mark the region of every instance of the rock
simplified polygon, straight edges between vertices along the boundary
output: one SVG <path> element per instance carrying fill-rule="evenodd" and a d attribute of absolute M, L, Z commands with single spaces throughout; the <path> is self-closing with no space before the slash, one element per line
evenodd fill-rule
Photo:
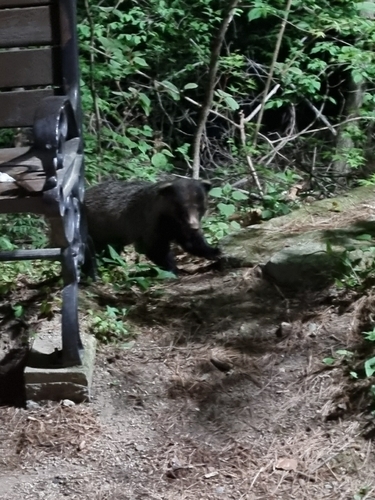
<path fill-rule="evenodd" d="M 77 403 L 90 400 L 90 394 L 96 349 L 96 339 L 91 335 L 81 332 L 82 340 L 85 347 L 82 365 L 63 368 L 36 367 L 34 363 L 26 366 L 24 372 L 24 379 L 27 399 L 37 401 L 51 400 L 56 401 L 67 400 Z M 53 332 L 38 335 L 34 341 L 33 350 L 36 354 L 43 354 L 52 352 L 55 346 L 61 342 L 61 335 L 57 329 Z"/>
<path fill-rule="evenodd" d="M 341 266 L 345 248 L 339 250 L 327 252 L 326 246 L 318 243 L 311 243 L 283 249 L 272 256 L 270 260 L 263 266 L 263 274 L 279 285 L 291 288 L 321 288 L 333 281 L 335 275 L 337 275 Z"/>
<path fill-rule="evenodd" d="M 62 400 L 61 404 L 63 405 L 61 406 L 70 407 L 75 406 L 75 403 L 72 401 L 68 399 L 63 399 L 65 400 Z"/>
<path fill-rule="evenodd" d="M 225 360 L 220 359 L 213 356 L 210 359 L 211 363 L 219 370 L 223 372 L 229 372 L 233 367 L 233 365 Z"/>
<path fill-rule="evenodd" d="M 246 267 L 258 265 L 262 268 L 264 275 L 279 285 L 294 288 L 323 288 L 337 278 L 348 272 L 348 268 L 343 265 L 345 259 L 349 258 L 351 262 L 355 262 L 356 269 L 367 268 L 374 263 L 374 257 L 370 251 L 375 235 L 375 224 L 374 213 L 375 193 L 373 188 L 363 187 L 352 190 L 346 195 L 318 201 L 294 211 L 288 215 L 275 218 L 259 225 L 245 228 L 224 238 L 220 243 L 225 258 L 221 261 L 224 267 Z"/>
<path fill-rule="evenodd" d="M 40 405 L 36 402 L 32 400 L 27 400 L 26 403 L 26 408 L 29 410 L 35 409 L 39 409 L 40 407 Z"/>
<path fill-rule="evenodd" d="M 282 322 L 275 332 L 275 335 L 278 337 L 284 337 L 288 336 L 292 333 L 293 325 L 291 324 L 292 323 Z"/>

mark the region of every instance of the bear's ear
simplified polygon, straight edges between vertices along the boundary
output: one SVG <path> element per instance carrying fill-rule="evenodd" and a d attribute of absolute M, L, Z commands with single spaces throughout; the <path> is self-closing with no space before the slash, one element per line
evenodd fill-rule
<path fill-rule="evenodd" d="M 201 180 L 201 183 L 203 187 L 207 193 L 211 190 L 212 186 L 211 182 L 207 180 Z"/>
<path fill-rule="evenodd" d="M 165 183 L 161 183 L 158 188 L 158 193 L 164 196 L 168 196 L 174 193 L 175 192 L 175 188 L 172 182 L 163 182 Z"/>

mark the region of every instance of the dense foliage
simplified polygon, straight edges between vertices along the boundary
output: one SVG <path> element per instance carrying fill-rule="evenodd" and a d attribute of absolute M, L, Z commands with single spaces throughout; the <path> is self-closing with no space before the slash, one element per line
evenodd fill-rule
<path fill-rule="evenodd" d="M 372 85 L 375 69 L 373 6 L 370 2 L 360 3 L 349 0 L 330 2 L 324 0 L 296 1 L 285 4 L 277 0 L 269 2 L 258 0 L 249 5 L 240 1 L 226 32 L 220 53 L 214 96 L 200 149 L 201 175 L 211 177 L 219 186 L 228 183 L 257 190 L 256 176 L 259 180 L 258 191 L 266 196 L 264 202 L 273 207 L 282 192 L 302 177 L 307 188 L 321 191 L 332 190 L 340 179 L 353 177 L 353 170 L 365 165 L 372 145 L 371 126 L 374 115 L 374 95 Z M 138 1 L 126 0 L 116 2 L 86 0 L 79 13 L 83 102 L 86 115 L 86 148 L 89 182 L 109 174 L 124 178 L 135 176 L 153 178 L 165 171 L 191 175 L 192 143 L 207 87 L 210 58 L 220 26 L 227 13 L 227 2 L 215 0 Z M 256 172 L 249 177 L 249 159 Z M 264 215 L 271 216 L 278 211 L 270 210 Z M 289 208 L 280 205 L 281 212 Z"/>
<path fill-rule="evenodd" d="M 124 179 L 137 178 L 155 179 L 166 173 L 192 175 L 197 154 L 199 174 L 212 180 L 214 187 L 211 193 L 212 209 L 205 223 L 209 238 L 218 239 L 234 229 L 287 212 L 300 203 L 305 195 L 326 196 L 338 186 L 358 181 L 372 182 L 374 100 L 373 83 L 375 69 L 374 56 L 375 26 L 373 22 L 374 4 L 370 2 L 311 0 L 264 1 L 256 0 L 250 4 L 237 0 L 226 2 L 218 0 L 149 0 L 119 0 L 115 3 L 108 0 L 78 2 L 78 30 L 80 42 L 81 84 L 85 123 L 85 149 L 87 180 L 89 185 L 109 175 Z M 29 231 L 35 224 L 29 215 L 7 225 L 11 234 L 1 244 L 32 238 L 33 246 L 45 246 L 45 238 L 39 231 Z M 13 136 L 5 130 L 0 140 L 7 145 Z M 198 128 L 204 131 L 197 141 Z"/>
<path fill-rule="evenodd" d="M 226 2 L 218 0 L 149 0 L 120 0 L 116 2 L 86 0 L 78 3 L 78 30 L 80 42 L 81 84 L 85 123 L 85 153 L 88 184 L 94 183 L 110 174 L 122 179 L 137 178 L 155 179 L 167 172 L 192 176 L 195 133 L 203 123 L 203 135 L 198 145 L 201 176 L 210 178 L 215 186 L 211 193 L 212 209 L 204 225 L 210 239 L 218 239 L 234 229 L 287 212 L 300 203 L 305 195 L 326 196 L 339 185 L 361 178 L 373 182 L 372 164 L 374 104 L 373 79 L 375 71 L 374 56 L 375 26 L 372 19 L 375 7 L 369 2 L 311 0 L 304 2 L 297 0 L 285 2 L 257 0 L 250 4 L 237 0 Z M 41 247 L 47 242 L 43 231 L 29 231 L 36 224 L 29 215 L 8 224 L 10 233 L 1 244 L 3 248 L 19 241 Z M 2 142 L 12 139 L 6 130 Z M 215 52 L 218 56 L 216 68 L 213 60 Z M 201 106 L 208 108 L 206 119 Z M 210 89 L 214 99 L 207 99 Z"/>

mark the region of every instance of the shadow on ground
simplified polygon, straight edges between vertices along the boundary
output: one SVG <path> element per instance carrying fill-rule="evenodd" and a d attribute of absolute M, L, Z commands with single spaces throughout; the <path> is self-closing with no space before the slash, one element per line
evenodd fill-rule
<path fill-rule="evenodd" d="M 48 405 L 20 411 L 10 408 L 0 409 L 0 489 L 8 500 L 23 498 L 53 500 L 57 498 L 101 500 L 196 500 L 226 499 L 272 500 L 324 498 L 333 500 L 353 498 L 366 487 L 366 492 L 375 491 L 375 453 L 361 437 L 363 423 L 359 414 L 350 412 L 350 401 L 343 402 L 343 371 L 340 365 L 328 367 L 321 360 L 353 342 L 353 311 L 348 309 L 349 299 L 338 300 L 330 289 L 313 294 L 282 290 L 262 279 L 254 268 L 189 276 L 141 294 L 124 292 L 117 295 L 100 294 L 101 307 L 107 303 L 119 308 L 130 307 L 128 322 L 138 333 L 131 349 L 127 343 L 99 347 L 94 377 L 93 398 L 90 404 L 66 408 L 62 405 Z M 81 328 L 87 328 L 85 314 L 81 311 Z M 372 306 L 366 305 L 366 317 L 373 312 Z M 280 328 L 282 322 L 288 323 L 288 328 Z M 346 410 L 337 413 L 344 403 Z"/>

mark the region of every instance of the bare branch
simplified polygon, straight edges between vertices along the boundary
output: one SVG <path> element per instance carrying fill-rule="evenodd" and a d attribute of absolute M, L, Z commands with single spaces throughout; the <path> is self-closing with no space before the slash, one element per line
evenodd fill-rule
<path fill-rule="evenodd" d="M 311 130 L 312 123 L 307 126 L 306 128 L 299 132 L 273 141 L 267 139 L 268 143 L 273 145 L 277 144 L 272 151 L 263 156 L 258 162 L 262 164 L 269 165 L 272 161 L 276 154 L 280 154 L 279 151 L 289 142 L 291 142 L 297 139 L 303 135 L 311 134 L 325 130 L 331 130 L 331 127 L 335 129 L 342 126 L 344 124 L 349 123 L 354 121 L 365 120 L 369 120 L 369 117 L 354 117 L 346 120 L 338 124 L 312 129 Z"/>
<path fill-rule="evenodd" d="M 245 123 L 249 122 L 252 118 L 258 114 L 264 104 L 277 92 L 281 85 L 279 84 L 277 84 L 268 94 L 262 102 L 262 103 L 257 106 L 244 120 Z"/>
<path fill-rule="evenodd" d="M 337 136 L 337 132 L 335 129 L 330 123 L 327 118 L 323 115 L 321 111 L 316 108 L 309 100 L 305 99 L 305 101 L 310 108 L 311 109 L 313 110 L 316 115 L 317 118 L 319 119 L 326 125 L 333 135 Z"/>
<path fill-rule="evenodd" d="M 100 113 L 95 85 L 94 74 L 94 69 L 95 57 L 94 53 L 95 46 L 94 23 L 92 17 L 88 0 L 84 0 L 86 1 L 84 3 L 88 21 L 90 33 L 90 44 L 89 71 L 89 83 L 90 93 L 92 98 L 95 117 L 95 130 L 97 139 L 96 144 L 98 154 L 101 155 L 101 120 Z"/>
<path fill-rule="evenodd" d="M 238 124 L 227 117 L 216 111 L 212 109 L 208 109 L 208 114 L 213 114 L 225 120 L 232 125 L 238 128 L 239 128 L 239 125 Z M 198 107 L 202 108 L 202 105 L 197 102 L 189 97 L 185 96 L 184 95 L 184 99 Z"/>
<path fill-rule="evenodd" d="M 275 50 L 273 56 L 263 95 L 260 112 L 257 120 L 256 127 L 254 135 L 253 144 L 255 147 L 257 140 L 257 136 L 261 125 L 264 112 L 264 109 L 267 97 L 273 76 L 274 71 L 281 45 L 282 40 L 290 11 L 291 10 L 292 0 L 287 0 L 287 4 L 285 10 L 284 17 L 282 21 L 276 44 Z"/>
<path fill-rule="evenodd" d="M 234 12 L 240 0 L 231 0 L 228 10 L 222 21 L 220 28 L 212 49 L 209 67 L 208 80 L 205 96 L 203 102 L 196 132 L 194 138 L 192 147 L 193 157 L 193 178 L 199 178 L 200 164 L 200 154 L 201 142 L 210 108 L 214 97 L 215 83 L 218 67 L 220 53 L 226 32 L 233 18 Z"/>
<path fill-rule="evenodd" d="M 258 177 L 255 169 L 252 162 L 250 155 L 246 153 L 246 158 L 250 173 L 256 185 L 258 190 L 261 197 L 263 197 L 263 191 Z M 240 117 L 240 133 L 242 146 L 244 150 L 245 152 L 246 150 L 246 139 L 245 126 L 244 115 L 242 111 L 239 113 Z"/>

